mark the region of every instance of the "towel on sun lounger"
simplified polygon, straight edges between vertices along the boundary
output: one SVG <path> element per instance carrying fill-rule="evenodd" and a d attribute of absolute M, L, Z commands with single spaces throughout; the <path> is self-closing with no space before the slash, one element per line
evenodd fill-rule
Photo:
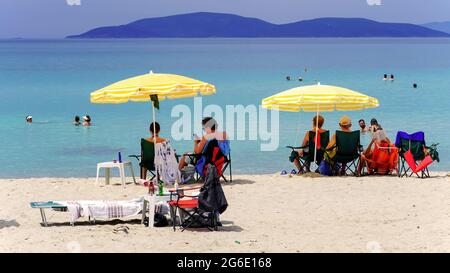
<path fill-rule="evenodd" d="M 78 218 L 83 217 L 91 217 L 95 219 L 99 218 L 104 219 L 114 219 L 138 215 L 142 210 L 143 197 L 127 201 L 106 201 L 92 200 L 70 201 L 54 201 L 60 204 L 67 207 L 70 213 L 70 223 L 73 224 Z"/>

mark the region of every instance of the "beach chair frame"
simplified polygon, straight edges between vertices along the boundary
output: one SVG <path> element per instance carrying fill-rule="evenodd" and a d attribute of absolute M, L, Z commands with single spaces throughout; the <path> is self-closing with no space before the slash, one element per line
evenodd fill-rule
<path fill-rule="evenodd" d="M 200 188 L 202 187 L 194 187 L 196 188 L 183 189 L 179 189 L 171 190 L 171 201 L 169 201 L 170 211 L 174 233 L 176 231 L 177 217 L 178 212 L 180 215 L 178 218 L 180 219 L 179 224 L 181 231 L 182 232 L 189 228 L 196 223 L 199 223 L 210 231 L 218 231 L 218 223 L 217 216 L 216 212 L 208 212 L 206 217 L 203 212 L 198 207 L 198 196 L 189 195 L 185 194 L 185 191 L 189 191 Z M 172 200 L 172 196 L 176 196 L 176 200 Z M 204 225 L 205 221 L 210 223 L 208 225 Z M 187 218 L 183 217 L 188 214 Z"/>
<path fill-rule="evenodd" d="M 309 137 L 308 144 L 300 147 L 286 146 L 286 148 L 291 149 L 292 153 L 293 152 L 300 149 L 310 148 L 308 150 L 313 152 L 304 153 L 303 157 L 298 156 L 295 158 L 299 161 L 301 168 L 300 172 L 310 172 L 310 165 L 314 160 L 314 153 L 315 145 L 314 141 L 315 137 L 315 131 L 309 131 Z M 316 162 L 319 166 L 324 157 L 325 151 L 324 147 L 328 146 L 329 138 L 329 130 L 324 132 L 320 133 L 321 137 L 321 149 L 317 151 L 317 155 Z"/>
<path fill-rule="evenodd" d="M 52 201 L 47 201 L 49 202 L 31 202 L 30 204 L 31 208 L 38 209 L 40 210 L 40 213 L 42 221 L 41 225 L 45 227 L 48 227 L 48 222 L 45 211 L 47 209 L 60 209 L 65 212 L 68 208 L 65 206 L 59 204 Z M 88 217 L 88 222 L 91 224 L 95 224 L 95 219 L 91 219 L 91 217 Z M 69 224 L 73 227 L 75 226 L 75 225 L 74 221 Z"/>
<path fill-rule="evenodd" d="M 151 178 L 148 180 L 152 180 L 156 177 L 155 170 L 154 160 L 155 150 L 154 143 L 142 138 L 140 146 L 141 146 L 141 153 L 138 155 L 129 155 L 130 158 L 134 158 L 137 160 L 140 167 L 140 176 L 142 179 L 142 170 L 144 167 L 148 170 L 146 171 L 151 174 Z M 148 157 L 149 158 L 148 162 L 151 162 L 146 166 L 142 166 L 145 164 L 143 160 L 144 153 L 146 157 L 147 158 Z M 153 146 L 153 150 L 148 148 L 146 149 L 146 148 L 147 144 L 149 148 L 150 147 Z M 150 154 L 146 154 L 145 153 L 146 150 L 148 150 Z"/>
<path fill-rule="evenodd" d="M 412 145 L 418 145 L 422 149 L 429 148 L 424 144 L 424 140 L 422 141 L 414 141 L 410 139 L 406 139 L 400 136 L 399 137 L 400 142 L 397 145 L 399 157 L 398 164 L 398 177 L 402 178 L 405 177 L 411 177 L 415 174 L 419 178 L 423 179 L 430 178 L 429 170 L 428 167 L 425 168 L 418 173 L 414 173 L 408 165 L 404 157 L 404 153 L 411 149 Z M 419 155 L 414 154 L 414 157 L 417 158 L 416 163 L 420 161 L 420 160 Z M 407 142 L 407 145 L 404 143 Z"/>
<path fill-rule="evenodd" d="M 231 162 L 232 164 L 231 155 L 231 148 L 228 156 L 224 155 L 225 159 L 225 161 L 222 167 L 222 173 L 221 177 L 224 181 L 226 183 L 232 183 L 232 171 Z M 195 162 L 205 154 L 203 153 L 197 153 L 199 154 L 193 153 L 189 153 L 191 154 L 186 154 L 190 159 L 191 162 Z M 197 183 L 198 182 L 202 181 L 204 177 L 196 171 L 195 179 Z M 229 173 L 229 177 L 227 180 L 226 174 L 225 176 L 227 169 Z"/>
<path fill-rule="evenodd" d="M 363 150 L 363 146 L 360 143 L 360 131 L 345 132 L 343 131 L 336 131 L 336 146 L 326 150 L 326 153 L 336 148 L 336 154 L 331 160 L 331 168 L 337 175 L 341 175 L 348 176 L 348 175 L 359 176 L 358 168 L 361 163 L 361 154 Z M 345 135 L 349 139 L 355 141 L 351 145 L 344 148 L 340 146 L 345 142 L 341 138 Z"/>

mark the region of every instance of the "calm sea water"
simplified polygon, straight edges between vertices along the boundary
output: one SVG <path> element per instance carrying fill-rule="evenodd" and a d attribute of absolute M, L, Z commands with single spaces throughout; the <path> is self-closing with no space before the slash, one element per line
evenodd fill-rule
<path fill-rule="evenodd" d="M 450 101 L 450 40 L 446 39 L 148 39 L 144 40 L 0 40 L 0 177 L 95 176 L 96 162 L 112 160 L 120 150 L 125 156 L 139 151 L 139 139 L 148 135 L 147 130 L 151 117 L 150 104 L 138 103 L 97 105 L 89 103 L 89 93 L 110 83 L 149 71 L 182 74 L 215 84 L 218 94 L 204 98 L 203 105 L 216 104 L 223 106 L 230 104 L 258 105 L 262 98 L 295 86 L 316 83 L 344 86 L 378 98 L 381 104 L 379 108 L 362 111 L 325 113 L 326 128 L 334 130 L 340 116 L 347 113 L 354 121 L 376 117 L 393 140 L 398 129 L 410 132 L 425 130 L 428 143 L 440 142 L 441 163 L 433 165 L 432 170 L 450 170 Z M 261 152 L 259 141 L 232 141 L 233 169 L 235 173 L 270 173 L 292 168 L 288 160 L 289 152 L 284 146 L 299 143 L 314 113 L 280 113 L 280 148 L 273 152 Z M 193 106 L 193 99 L 162 101 L 158 119 L 162 126 L 163 135 L 167 135 L 175 119 L 170 117 L 172 107 L 180 103 Z M 72 117 L 90 113 L 95 126 L 88 128 L 71 126 Z M 173 142 L 178 151 L 191 150 L 190 141 Z M 395 75 L 395 82 L 383 82 L 381 76 L 386 73 Z M 305 82 L 285 81 L 286 74 L 295 78 L 301 75 Z M 34 115 L 35 124 L 25 124 L 25 115 Z M 412 83 L 418 83 L 419 89 L 412 89 Z"/>

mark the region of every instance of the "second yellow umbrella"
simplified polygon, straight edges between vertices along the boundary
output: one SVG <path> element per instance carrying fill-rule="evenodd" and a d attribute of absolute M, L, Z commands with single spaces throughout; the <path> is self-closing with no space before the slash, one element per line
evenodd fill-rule
<path fill-rule="evenodd" d="M 379 101 L 375 98 L 363 94 L 346 88 L 336 86 L 322 85 L 321 84 L 298 87 L 282 92 L 266 98 L 262 100 L 262 107 L 268 109 L 284 111 L 297 112 L 303 111 L 308 112 L 317 112 L 318 117 L 319 112 L 339 110 L 341 111 L 360 110 L 379 106 Z M 315 148 L 314 162 L 316 162 L 317 150 Z M 316 139 L 318 133 L 316 123 Z M 317 141 L 315 141 L 316 148 L 317 148 Z M 318 123 L 318 118 L 316 120 Z"/>

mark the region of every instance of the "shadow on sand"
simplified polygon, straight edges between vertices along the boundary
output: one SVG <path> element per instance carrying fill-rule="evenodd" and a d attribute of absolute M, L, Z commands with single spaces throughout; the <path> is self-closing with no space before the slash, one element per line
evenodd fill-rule
<path fill-rule="evenodd" d="M 235 179 L 230 183 L 225 183 L 227 182 L 222 183 L 222 186 L 228 186 L 239 185 L 254 184 L 255 182 L 254 180 L 242 179 Z"/>
<path fill-rule="evenodd" d="M 115 220 L 106 221 L 96 220 L 95 223 L 87 221 L 81 221 L 75 223 L 75 227 L 81 227 L 92 226 L 90 227 L 99 226 L 109 226 L 114 227 L 120 225 L 127 225 L 140 226 L 142 221 L 138 219 L 122 220 L 117 219 Z M 227 221 L 225 219 L 222 223 L 223 227 L 219 227 L 219 232 L 240 232 L 244 230 L 240 227 L 235 225 L 234 226 L 232 221 Z M 48 223 L 48 227 L 70 227 L 70 223 L 66 222 L 64 223 Z M 210 231 L 205 228 L 192 228 L 185 231 L 191 230 L 192 231 L 203 232 Z M 168 228 L 172 229 L 172 225 L 170 225 L 163 228 Z M 177 227 L 176 231 L 179 231 L 179 227 Z"/>
<path fill-rule="evenodd" d="M 12 227 L 18 227 L 21 225 L 15 220 L 9 220 L 11 221 L 4 220 L 0 220 L 0 229 Z"/>

